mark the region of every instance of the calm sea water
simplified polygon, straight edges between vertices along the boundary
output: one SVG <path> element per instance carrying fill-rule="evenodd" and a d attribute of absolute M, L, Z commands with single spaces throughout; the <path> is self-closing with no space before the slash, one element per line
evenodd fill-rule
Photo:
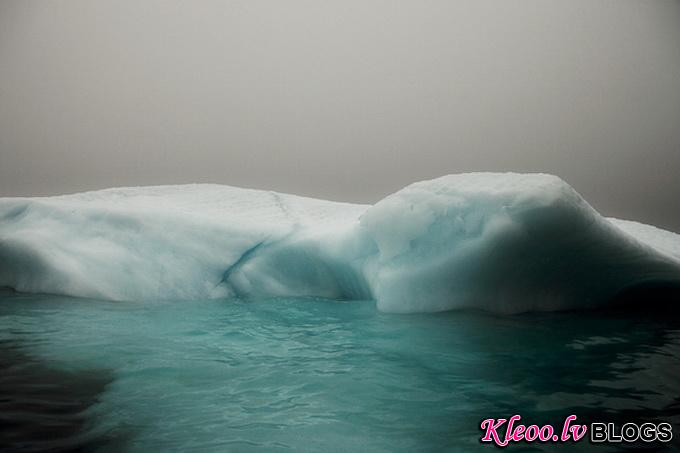
<path fill-rule="evenodd" d="M 496 451 L 491 445 L 481 445 L 479 423 L 484 418 L 521 414 L 527 422 L 560 424 L 566 415 L 576 414 L 581 421 L 668 421 L 680 438 L 680 325 L 673 316 L 603 313 L 573 313 L 502 316 L 463 312 L 417 315 L 391 315 L 378 312 L 370 301 L 345 302 L 311 299 L 281 299 L 252 302 L 233 300 L 127 303 L 5 293 L 0 295 L 0 447 L 44 448 L 113 451 Z M 512 450 L 550 451 L 555 446 L 536 444 L 515 446 Z M 568 447 L 572 450 L 596 449 L 586 441 Z"/>

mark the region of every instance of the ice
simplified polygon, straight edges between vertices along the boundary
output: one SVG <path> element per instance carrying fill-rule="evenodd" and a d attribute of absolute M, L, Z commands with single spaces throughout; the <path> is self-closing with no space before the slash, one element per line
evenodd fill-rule
<path fill-rule="evenodd" d="M 642 285 L 680 285 L 680 236 L 646 225 L 602 217 L 562 180 L 552 175 L 474 173 L 448 176 L 411 185 L 371 206 L 332 202 L 272 192 L 215 185 L 191 185 L 124 188 L 45 198 L 0 198 L 0 285 L 24 292 L 37 292 L 115 300 L 199 299 L 229 297 L 315 296 L 336 299 L 373 299 L 384 312 L 416 312 L 474 308 L 504 313 L 596 307 L 606 304 L 622 291 Z"/>
<path fill-rule="evenodd" d="M 177 186 L 114 189 L 57 197 L 43 198 L 1 199 L 0 204 L 0 284 L 21 291 L 50 293 L 118 300 L 173 299 L 191 299 L 220 297 L 234 294 L 223 280 L 223 275 L 257 244 L 269 246 L 299 231 L 324 231 L 347 222 L 348 215 L 356 217 L 364 207 L 316 200 L 268 192 L 213 185 L 186 185 Z"/>
<path fill-rule="evenodd" d="M 361 223 L 380 249 L 368 275 L 379 309 L 400 312 L 435 311 L 466 307 L 507 313 L 594 307 L 605 304 L 622 291 L 640 285 L 676 284 L 680 281 L 679 236 L 653 227 L 603 218 L 565 182 L 553 175 L 477 173 L 446 176 L 435 180 L 416 183 L 382 200 L 364 214 Z"/>

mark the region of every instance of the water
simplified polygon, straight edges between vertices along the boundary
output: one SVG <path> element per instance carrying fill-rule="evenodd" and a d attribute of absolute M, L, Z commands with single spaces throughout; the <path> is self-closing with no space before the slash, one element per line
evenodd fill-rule
<path fill-rule="evenodd" d="M 572 412 L 583 421 L 668 421 L 677 432 L 680 413 L 680 324 L 671 316 L 592 313 L 539 314 L 505 317 L 463 311 L 425 315 L 394 315 L 378 313 L 370 301 L 342 302 L 313 299 L 281 299 L 253 302 L 226 300 L 161 303 L 121 303 L 0 292 L 0 368 L 3 374 L 0 395 L 4 418 L 22 421 L 0 429 L 0 448 L 24 442 L 23 447 L 113 451 L 477 451 L 494 447 L 479 444 L 481 419 L 521 414 L 526 421 L 558 424 Z M 554 450 L 554 445 L 535 444 L 522 446 L 533 451 Z M 593 448 L 587 441 L 569 447 Z"/>

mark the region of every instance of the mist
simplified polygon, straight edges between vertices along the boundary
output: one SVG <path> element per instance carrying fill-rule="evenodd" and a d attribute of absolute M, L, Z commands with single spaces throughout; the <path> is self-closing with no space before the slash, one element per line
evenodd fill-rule
<path fill-rule="evenodd" d="M 335 1 L 63 1 L 5 0 L 0 3 L 0 196 L 38 196 L 109 187 L 206 182 L 267 189 L 336 200 L 371 203 L 412 182 L 452 173 L 475 171 L 545 172 L 560 175 L 604 215 L 633 219 L 680 231 L 680 3 L 676 1 L 400 1 L 351 0 Z"/>

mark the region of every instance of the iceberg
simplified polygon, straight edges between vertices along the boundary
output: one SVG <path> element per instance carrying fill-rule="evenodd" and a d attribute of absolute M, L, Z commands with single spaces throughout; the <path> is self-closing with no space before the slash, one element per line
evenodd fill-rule
<path fill-rule="evenodd" d="M 37 292 L 98 299 L 139 301 L 177 299 L 190 300 L 231 297 L 252 298 L 307 296 L 326 298 L 374 300 L 381 311 L 404 313 L 470 308 L 502 313 L 579 309 L 605 306 L 627 291 L 645 287 L 680 287 L 680 235 L 643 224 L 602 217 L 573 188 L 556 176 L 542 174 L 468 173 L 414 183 L 371 206 L 327 201 L 273 192 L 209 184 L 120 188 L 51 197 L 25 198 L 0 198 L 0 285 L 22 292 Z"/>

